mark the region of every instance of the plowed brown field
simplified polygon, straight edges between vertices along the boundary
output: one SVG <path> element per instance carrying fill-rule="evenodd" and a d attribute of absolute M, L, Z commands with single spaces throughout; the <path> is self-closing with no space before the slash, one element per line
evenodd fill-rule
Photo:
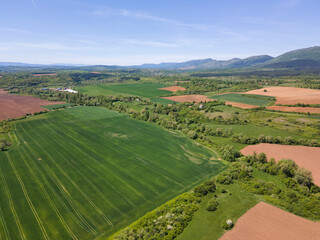
<path fill-rule="evenodd" d="M 277 98 L 275 105 L 276 104 L 289 105 L 293 105 L 298 103 L 311 104 L 320 104 L 320 90 L 290 87 L 266 87 L 268 88 L 258 89 L 246 92 L 246 94 L 255 94 L 259 95 L 272 96 Z M 268 90 L 265 93 L 264 90 Z"/>
<path fill-rule="evenodd" d="M 175 92 L 179 90 L 183 91 L 186 90 L 184 87 L 176 86 L 170 86 L 172 87 L 158 88 L 161 90 L 165 90 L 173 92 Z"/>
<path fill-rule="evenodd" d="M 263 202 L 260 202 L 246 213 L 240 217 L 235 226 L 232 230 L 224 234 L 219 240 L 320 240 L 320 223 L 311 221 L 297 216 Z"/>
<path fill-rule="evenodd" d="M 241 103 L 233 102 L 225 101 L 226 106 L 227 105 L 231 105 L 231 106 L 240 108 L 245 109 L 249 109 L 258 108 L 259 106 L 252 105 Z"/>
<path fill-rule="evenodd" d="M 289 112 L 293 112 L 310 113 L 320 113 L 320 108 L 304 107 L 295 107 L 279 106 L 268 106 L 267 109 L 279 111 Z"/>
<path fill-rule="evenodd" d="M 302 146 L 282 145 L 272 144 L 260 143 L 262 144 L 248 146 L 242 149 L 241 153 L 245 155 L 251 155 L 255 152 L 258 154 L 264 152 L 267 156 L 268 159 L 273 158 L 277 161 L 284 159 L 291 159 L 295 161 L 299 166 L 307 169 L 311 171 L 314 179 L 314 183 L 320 187 L 320 147 L 310 147 Z"/>
<path fill-rule="evenodd" d="M 39 106 L 61 104 L 65 102 L 52 102 L 29 96 L 22 96 L 7 94 L 7 92 L 0 89 L 0 120 L 5 120 L 9 118 L 15 118 L 20 117 L 26 114 L 27 113 L 32 113 L 42 111 L 46 109 Z"/>

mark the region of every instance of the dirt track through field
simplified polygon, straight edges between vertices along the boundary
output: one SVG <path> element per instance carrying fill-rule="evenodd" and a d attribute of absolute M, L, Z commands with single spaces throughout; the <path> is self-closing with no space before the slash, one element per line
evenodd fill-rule
<path fill-rule="evenodd" d="M 41 107 L 41 106 L 50 105 L 61 104 L 65 102 L 53 102 L 40 99 L 35 97 L 27 96 L 21 96 L 17 95 L 7 94 L 7 92 L 0 89 L 0 120 L 5 120 L 9 118 L 15 118 L 23 116 L 27 113 L 32 113 L 42 111 L 46 109 Z"/>
<path fill-rule="evenodd" d="M 284 159 L 291 159 L 295 161 L 299 166 L 307 169 L 311 171 L 314 179 L 314 183 L 320 187 L 320 147 L 310 147 L 302 146 L 282 145 L 272 144 L 260 143 L 262 144 L 248 146 L 242 149 L 241 153 L 245 155 L 251 155 L 255 152 L 258 154 L 264 152 L 267 156 L 268 159 L 273 158 L 277 161 Z"/>
<path fill-rule="evenodd" d="M 258 89 L 246 92 L 245 94 L 252 94 L 277 97 L 276 98 L 276 104 L 288 105 L 292 105 L 300 103 L 309 104 L 320 104 L 320 90 L 291 87 L 268 87 L 266 88 Z M 266 92 L 263 91 L 266 90 Z"/>
<path fill-rule="evenodd" d="M 165 90 L 173 92 L 175 92 L 179 90 L 182 91 L 187 90 L 183 87 L 177 86 L 170 86 L 172 87 L 158 88 L 161 90 Z"/>
<path fill-rule="evenodd" d="M 202 95 L 180 95 L 182 96 L 178 96 L 162 97 L 162 98 L 178 102 L 193 102 L 193 101 L 197 103 L 202 102 L 217 101 L 217 100 L 206 97 L 208 96 Z M 258 106 L 251 105 L 247 104 L 225 101 L 226 105 L 230 105 L 244 109 L 248 109 L 257 108 Z"/>
<path fill-rule="evenodd" d="M 308 220 L 287 212 L 264 202 L 260 202 L 241 217 L 239 219 L 236 223 L 234 228 L 222 236 L 219 240 L 316 240 L 320 239 L 320 223 Z"/>

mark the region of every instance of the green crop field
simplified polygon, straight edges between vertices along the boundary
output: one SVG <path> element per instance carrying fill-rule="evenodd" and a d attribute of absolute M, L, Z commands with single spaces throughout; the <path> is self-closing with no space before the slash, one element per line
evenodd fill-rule
<path fill-rule="evenodd" d="M 135 120 L 126 115 L 120 114 L 103 108 L 89 107 L 76 107 L 31 117 L 14 123 L 15 130 L 11 134 L 15 145 L 5 152 L 0 152 L 0 203 L 0 239 L 101 239 L 126 226 L 149 211 L 223 170 L 226 166 L 217 159 L 215 153 L 194 143 L 190 140 L 176 133 L 167 131 L 155 125 Z"/>
<path fill-rule="evenodd" d="M 41 106 L 41 107 L 51 110 L 53 110 L 57 108 L 61 108 L 66 107 L 64 108 L 70 107 L 75 105 L 70 103 L 65 103 L 63 104 L 59 104 L 51 105 Z"/>
<path fill-rule="evenodd" d="M 210 98 L 215 99 L 240 103 L 258 106 L 265 106 L 271 103 L 273 98 L 272 97 L 268 97 L 256 95 L 239 94 L 231 93 L 230 94 L 216 95 L 210 96 Z"/>
<path fill-rule="evenodd" d="M 120 84 L 98 85 L 82 87 L 78 88 L 79 91 L 86 94 L 91 95 L 120 96 L 118 95 L 126 96 L 130 95 L 131 96 L 137 96 L 151 98 L 151 99 L 160 97 L 161 96 L 165 96 L 170 94 L 172 92 L 165 90 L 159 90 L 159 88 L 163 88 L 167 86 L 167 85 L 159 83 L 138 83 L 134 84 Z"/>

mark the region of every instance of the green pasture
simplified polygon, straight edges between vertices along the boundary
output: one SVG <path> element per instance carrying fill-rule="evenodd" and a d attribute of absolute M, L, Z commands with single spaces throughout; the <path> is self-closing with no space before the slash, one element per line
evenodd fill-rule
<path fill-rule="evenodd" d="M 91 107 L 75 107 L 59 111 L 55 111 L 15 122 L 15 129 L 11 134 L 15 144 L 9 151 L 0 153 L 0 203 L 0 239 L 102 239 L 128 225 L 149 211 L 222 171 L 226 166 L 217 160 L 217 155 L 209 150 L 198 145 L 176 133 L 172 133 L 152 124 L 135 120 L 126 115 L 120 114 L 103 108 Z"/>
<path fill-rule="evenodd" d="M 253 137 L 257 137 L 260 135 L 270 136 L 275 137 L 279 136 L 283 138 L 287 137 L 291 137 L 295 139 L 296 140 L 303 139 L 308 140 L 312 139 L 312 138 L 302 135 L 303 134 L 294 133 L 284 130 L 277 129 L 267 126 L 257 126 L 252 124 L 240 125 L 236 124 L 230 125 L 218 124 L 214 123 L 210 123 L 206 125 L 210 126 L 213 129 L 219 128 L 226 129 L 232 129 L 234 134 L 242 134 Z"/>
<path fill-rule="evenodd" d="M 52 110 L 59 108 L 61 108 L 66 107 L 64 108 L 70 107 L 75 105 L 71 103 L 65 103 L 63 104 L 58 104 L 52 105 L 40 106 L 47 109 Z"/>
<path fill-rule="evenodd" d="M 91 95 L 98 96 L 96 95 L 113 96 L 120 96 L 118 95 L 127 96 L 137 96 L 149 98 L 157 98 L 161 96 L 165 96 L 170 94 L 172 92 L 165 90 L 161 90 L 158 88 L 163 88 L 168 86 L 166 84 L 156 83 L 137 83 L 133 84 L 115 84 L 95 85 L 82 87 L 78 88 L 79 91 L 86 94 Z"/>
<path fill-rule="evenodd" d="M 229 93 L 229 94 L 216 95 L 210 96 L 210 98 L 215 99 L 227 101 L 240 103 L 258 106 L 265 106 L 271 103 L 271 102 L 273 98 L 272 97 L 268 97 L 256 95 L 238 94 L 233 93 Z"/>
<path fill-rule="evenodd" d="M 201 202 L 199 210 L 194 215 L 192 220 L 184 230 L 181 235 L 178 236 L 177 240 L 216 240 L 220 238 L 225 231 L 221 226 L 221 223 L 229 219 L 235 220 L 242 216 L 244 213 L 254 206 L 260 201 L 259 197 L 255 195 L 242 190 L 238 184 L 233 184 L 229 186 L 221 186 L 228 192 L 224 193 L 217 193 L 217 200 L 219 203 L 218 207 L 216 211 L 212 212 L 205 210 L 206 203 L 214 196 L 211 194 L 206 196 L 204 200 Z"/>

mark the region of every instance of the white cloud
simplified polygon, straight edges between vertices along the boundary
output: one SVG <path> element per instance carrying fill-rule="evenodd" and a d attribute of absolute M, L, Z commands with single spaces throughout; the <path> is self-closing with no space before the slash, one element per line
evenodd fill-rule
<path fill-rule="evenodd" d="M 132 11 L 124 9 L 107 9 L 103 10 L 96 10 L 91 12 L 90 15 L 98 16 L 115 15 L 126 17 L 129 17 L 139 19 L 149 20 L 166 24 L 183 27 L 192 28 L 205 31 L 206 30 L 208 30 L 208 26 L 200 24 L 193 24 L 185 23 L 175 20 L 167 18 L 164 18 L 152 15 L 148 13 L 140 11 Z"/>
<path fill-rule="evenodd" d="M 30 32 L 25 30 L 13 28 L 0 28 L 0 31 L 12 32 L 23 33 L 32 33 Z"/>

